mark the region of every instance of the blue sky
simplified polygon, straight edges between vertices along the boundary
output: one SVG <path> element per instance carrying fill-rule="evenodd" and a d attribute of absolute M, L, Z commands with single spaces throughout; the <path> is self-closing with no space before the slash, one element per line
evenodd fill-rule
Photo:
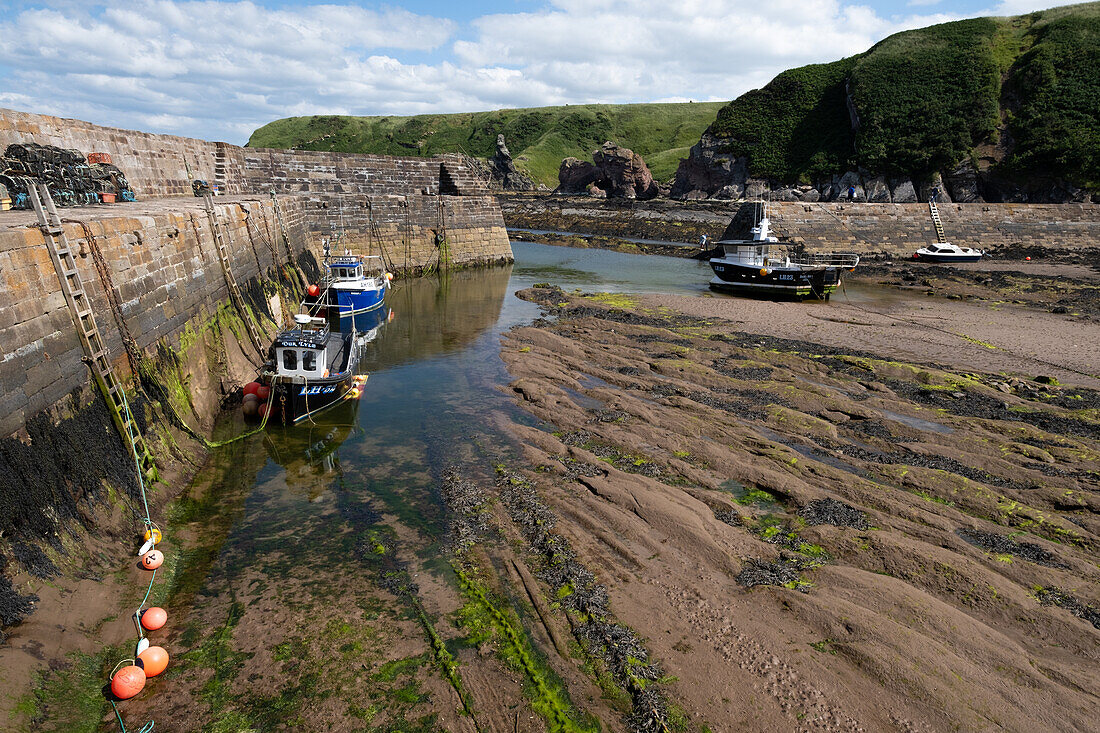
<path fill-rule="evenodd" d="M 80 118 L 100 124 L 243 143 L 254 128 L 279 117 L 312 114 L 422 114 L 575 103 L 727 100 L 762 85 L 783 69 L 859 53 L 891 33 L 963 17 L 1016 14 L 1066 3 L 1037 0 L 613 0 L 411 0 L 387 3 L 304 0 L 163 0 L 20 2 L 0 0 L 0 107 Z"/>

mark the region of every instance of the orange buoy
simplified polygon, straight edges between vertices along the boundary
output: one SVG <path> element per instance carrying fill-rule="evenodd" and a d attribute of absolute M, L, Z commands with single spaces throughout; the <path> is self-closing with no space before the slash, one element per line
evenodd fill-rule
<path fill-rule="evenodd" d="M 154 570 L 158 568 L 162 565 L 164 558 L 163 553 L 154 549 L 146 553 L 141 559 L 142 568 L 149 570 Z"/>
<path fill-rule="evenodd" d="M 124 667 L 112 676 L 110 685 L 112 693 L 121 700 L 129 699 L 139 694 L 146 684 L 147 675 L 143 669 L 134 665 Z"/>
<path fill-rule="evenodd" d="M 309 296 L 315 298 L 319 295 L 320 291 L 318 285 L 314 284 L 310 284 L 307 290 Z"/>
<path fill-rule="evenodd" d="M 1026 256 L 1028 257 L 1025 257 L 1025 261 L 1031 261 L 1031 257 L 1030 256 Z"/>
<path fill-rule="evenodd" d="M 159 646 L 150 646 L 138 656 L 138 660 L 146 676 L 151 677 L 156 676 L 163 672 L 167 666 L 169 661 L 169 656 L 166 650 Z"/>
<path fill-rule="evenodd" d="M 167 618 L 167 612 L 162 607 L 151 607 L 143 612 L 141 616 L 141 625 L 147 630 L 157 630 L 161 628 L 165 625 Z"/>
<path fill-rule="evenodd" d="M 271 389 L 266 385 L 261 385 L 256 393 L 258 399 L 262 402 L 266 402 L 270 395 Z"/>
<path fill-rule="evenodd" d="M 390 272 L 386 272 L 385 274 L 385 278 L 388 282 L 392 282 L 394 278 L 394 274 Z"/>
<path fill-rule="evenodd" d="M 162 539 L 162 531 L 156 528 L 152 528 L 146 530 L 142 538 L 147 541 L 151 539 L 157 545 Z"/>
<path fill-rule="evenodd" d="M 244 386 L 243 391 L 244 395 L 256 394 L 261 385 L 260 383 L 256 382 L 250 382 Z"/>
<path fill-rule="evenodd" d="M 766 268 L 761 268 L 758 273 L 762 276 L 766 276 L 770 273 L 769 272 Z"/>
<path fill-rule="evenodd" d="M 358 399 L 360 396 L 360 390 L 356 387 L 349 390 L 348 395 L 349 399 Z"/>

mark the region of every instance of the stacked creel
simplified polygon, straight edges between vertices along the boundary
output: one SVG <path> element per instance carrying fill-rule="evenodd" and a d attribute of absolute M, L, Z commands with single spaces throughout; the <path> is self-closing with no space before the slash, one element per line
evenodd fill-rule
<path fill-rule="evenodd" d="M 8 146 L 0 159 L 0 184 L 8 190 L 12 208 L 26 209 L 31 207 L 28 190 L 37 181 L 45 182 L 53 200 L 58 206 L 77 206 L 116 201 L 135 201 L 135 195 L 124 173 L 112 163 L 108 153 L 93 153 L 86 158 L 79 151 L 29 143 L 17 143 Z"/>

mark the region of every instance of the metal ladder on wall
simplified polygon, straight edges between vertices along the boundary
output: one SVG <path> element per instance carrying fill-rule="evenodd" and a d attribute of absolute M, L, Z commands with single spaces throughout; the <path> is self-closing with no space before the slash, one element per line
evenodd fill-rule
<path fill-rule="evenodd" d="M 928 203 L 930 214 L 937 237 L 937 241 L 942 244 L 947 242 L 936 202 L 931 198 Z"/>
<path fill-rule="evenodd" d="M 92 366 L 94 376 L 111 409 L 113 419 L 125 443 L 129 444 L 147 478 L 156 479 L 156 470 L 153 457 L 126 400 L 123 385 L 116 375 L 110 361 L 108 351 L 100 333 L 89 298 L 76 264 L 73 253 L 51 195 L 44 183 L 36 182 L 27 187 L 57 274 L 61 284 L 61 288 L 80 336 L 81 343 L 86 355 L 85 361 Z"/>
<path fill-rule="evenodd" d="M 291 258 L 291 248 L 288 230 L 284 217 L 282 209 L 277 197 L 275 189 L 272 189 L 271 194 L 273 209 L 275 213 L 279 229 L 282 235 L 284 245 L 287 251 L 288 263 Z"/>
<path fill-rule="evenodd" d="M 231 268 L 228 250 L 217 221 L 212 194 L 204 194 L 204 205 L 214 237 L 218 255 L 228 287 L 231 299 L 241 318 L 244 323 L 250 339 L 257 350 L 262 356 L 265 351 L 259 332 L 246 306 L 240 289 Z"/>

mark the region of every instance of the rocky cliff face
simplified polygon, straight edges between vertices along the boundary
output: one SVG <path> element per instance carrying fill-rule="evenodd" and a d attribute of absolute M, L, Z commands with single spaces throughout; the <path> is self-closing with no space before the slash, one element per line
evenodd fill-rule
<path fill-rule="evenodd" d="M 570 157 L 563 160 L 559 172 L 558 193 L 587 193 L 595 197 L 605 197 L 646 200 L 656 197 L 660 191 L 643 158 L 630 150 L 609 141 L 593 152 L 593 164 Z"/>
<path fill-rule="evenodd" d="M 865 170 L 841 171 L 810 184 L 794 184 L 750 177 L 748 161 L 745 157 L 734 157 L 727 152 L 725 141 L 717 137 L 708 129 L 679 166 L 670 193 L 670 197 L 681 200 L 763 198 L 780 201 L 849 201 L 879 203 L 910 203 L 929 200 L 934 192 L 938 201 L 962 203 L 982 202 L 1015 203 L 1088 203 L 1100 200 L 1100 196 L 1055 179 L 1037 178 L 1023 185 L 1006 181 L 974 167 L 970 160 L 965 160 L 949 170 L 934 173 L 925 180 L 915 182 L 912 178 L 875 175 Z"/>

